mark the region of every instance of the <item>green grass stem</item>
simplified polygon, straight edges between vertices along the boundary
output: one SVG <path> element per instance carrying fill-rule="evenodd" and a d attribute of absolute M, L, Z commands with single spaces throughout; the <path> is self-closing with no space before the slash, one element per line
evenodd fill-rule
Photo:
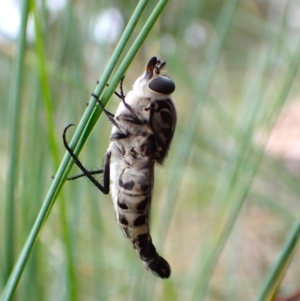
<path fill-rule="evenodd" d="M 13 267 L 16 251 L 14 247 L 15 245 L 15 229 L 14 225 L 16 221 L 15 218 L 15 193 L 18 182 L 17 177 L 19 169 L 19 148 L 20 118 L 21 96 L 24 66 L 23 61 L 24 61 L 26 45 L 26 30 L 29 8 L 29 0 L 24 0 L 22 4 L 20 29 L 20 33 L 17 45 L 16 61 L 14 61 L 10 91 L 10 99 L 9 97 L 10 110 L 9 115 L 11 124 L 10 129 L 8 145 L 9 145 L 9 163 L 7 179 L 6 210 L 4 227 L 5 231 L 4 252 L 5 260 L 3 260 L 4 264 L 4 280 L 7 279 Z"/>
<path fill-rule="evenodd" d="M 47 133 L 53 161 L 55 170 L 59 165 L 59 148 L 55 133 L 54 115 L 53 106 L 53 101 L 51 94 L 50 84 L 47 72 L 48 68 L 45 53 L 45 47 L 43 39 L 42 25 L 39 16 L 35 1 L 31 1 L 31 11 L 33 12 L 35 33 L 35 42 L 37 57 L 41 89 L 45 107 L 45 111 L 48 129 L 48 133 Z M 68 229 L 67 216 L 66 212 L 65 199 L 64 195 L 61 193 L 61 199 L 59 203 L 60 213 L 60 218 L 62 229 L 65 255 L 67 263 L 67 269 L 66 274 L 68 275 L 67 280 L 68 289 L 66 290 L 70 300 L 77 301 L 77 295 L 76 274 L 74 268 L 74 258 L 72 250 L 70 234 L 70 229 Z"/>

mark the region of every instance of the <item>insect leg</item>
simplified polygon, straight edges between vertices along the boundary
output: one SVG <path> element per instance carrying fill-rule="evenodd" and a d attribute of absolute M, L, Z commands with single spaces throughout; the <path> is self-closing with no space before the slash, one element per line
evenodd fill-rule
<path fill-rule="evenodd" d="M 134 120 L 132 121 L 136 124 L 144 124 L 145 122 L 139 118 L 134 110 L 125 100 L 125 95 L 123 91 L 123 83 L 125 76 L 123 76 L 120 82 L 120 93 L 119 93 L 115 91 L 114 93 L 117 97 L 121 99 L 125 107 L 131 112 L 132 116 L 129 120 Z M 114 117 L 114 115 L 106 110 L 101 102 L 96 95 L 92 93 L 92 97 L 93 95 L 95 97 L 105 113 L 111 122 L 121 131 L 122 131 L 115 120 L 113 119 Z M 106 84 L 107 86 L 109 85 L 107 84 Z"/>
<path fill-rule="evenodd" d="M 123 76 L 120 82 L 120 94 L 116 92 L 115 93 L 122 101 L 124 105 L 131 113 L 133 118 L 132 118 L 134 123 L 137 124 L 144 124 L 145 122 L 138 117 L 134 109 L 127 103 L 125 99 L 125 95 L 123 91 L 123 81 L 125 77 L 126 76 Z"/>
<path fill-rule="evenodd" d="M 139 120 L 139 119 L 132 107 L 126 103 L 125 99 L 125 95 L 123 91 L 123 84 L 124 76 L 123 76 L 120 82 L 120 94 L 117 93 L 116 95 L 121 99 L 125 107 L 134 115 L 137 120 Z"/>
<path fill-rule="evenodd" d="M 121 132 L 122 130 L 119 126 L 119 125 L 114 118 L 114 115 L 107 110 L 105 108 L 99 98 L 93 93 L 90 94 L 97 100 L 97 101 L 101 107 L 103 111 L 111 122 L 112 122 L 113 125 L 117 127 Z"/>
<path fill-rule="evenodd" d="M 118 98 L 122 98 L 121 94 L 119 94 L 119 93 L 115 91 L 114 93 Z M 122 84 L 125 77 L 124 75 L 121 80 Z M 108 86 L 110 85 L 106 83 L 106 86 Z M 121 93 L 123 93 L 122 91 Z"/>
<path fill-rule="evenodd" d="M 99 99 L 96 94 L 92 93 L 91 92 L 91 96 L 92 96 L 96 99 L 98 103 L 101 107 L 104 112 L 111 121 L 112 121 L 111 118 L 114 118 L 114 114 L 113 114 L 107 110 L 106 109 L 102 103 Z"/>
<path fill-rule="evenodd" d="M 102 186 L 93 176 L 92 173 L 87 170 L 82 164 L 74 153 L 72 149 L 70 148 L 66 139 L 66 134 L 68 129 L 72 126 L 74 126 L 74 124 L 70 124 L 64 129 L 63 134 L 63 142 L 65 147 L 74 161 L 74 162 L 80 169 L 83 173 L 102 193 L 107 194 L 109 193 L 110 170 L 110 160 L 111 154 L 110 152 L 106 153 L 105 157 L 103 173 L 104 173 L 103 184 Z"/>
<path fill-rule="evenodd" d="M 120 82 L 120 93 L 119 93 L 115 91 L 114 94 L 124 102 L 125 100 L 125 96 L 123 90 L 123 83 L 125 76 L 123 76 Z"/>
<path fill-rule="evenodd" d="M 80 174 L 70 177 L 67 178 L 67 180 L 73 180 L 83 177 L 87 176 L 86 175 L 82 173 L 83 174 Z M 103 169 L 99 169 L 101 170 L 87 171 L 92 175 L 101 174 L 103 173 Z"/>

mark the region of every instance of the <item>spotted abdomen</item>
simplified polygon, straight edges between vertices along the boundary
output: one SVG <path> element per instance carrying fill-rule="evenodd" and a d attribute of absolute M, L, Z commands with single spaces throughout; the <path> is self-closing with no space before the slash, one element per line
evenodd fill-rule
<path fill-rule="evenodd" d="M 146 156 L 137 150 L 132 149 L 126 152 L 122 159 L 114 162 L 113 174 L 116 170 L 120 171 L 114 176 L 114 180 L 112 185 L 113 199 L 115 207 L 116 215 L 118 222 L 126 237 L 130 240 L 146 267 L 154 274 L 162 278 L 169 278 L 171 271 L 170 266 L 157 252 L 151 238 L 149 225 L 150 221 L 150 210 L 152 195 L 152 187 L 154 171 L 154 162 L 151 156 Z"/>

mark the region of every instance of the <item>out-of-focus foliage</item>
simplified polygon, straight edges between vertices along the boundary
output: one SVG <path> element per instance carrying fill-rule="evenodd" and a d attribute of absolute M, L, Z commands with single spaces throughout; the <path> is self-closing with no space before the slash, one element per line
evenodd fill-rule
<path fill-rule="evenodd" d="M 300 4 L 295 0 L 283 1 L 249 0 L 189 0 L 170 2 L 126 74 L 124 85 L 125 91 L 129 91 L 133 82 L 143 72 L 146 62 L 154 54 L 167 61 L 166 73 L 177 83 L 174 97 L 178 110 L 178 122 L 176 134 L 165 167 L 157 167 L 152 210 L 152 236 L 158 250 L 172 265 L 171 279 L 162 281 L 146 271 L 116 223 L 110 196 L 104 196 L 85 179 L 66 183 L 63 189 L 64 202 L 75 274 L 70 278 L 63 223 L 59 196 L 44 227 L 16 292 L 16 300 L 71 300 L 71 296 L 77 300 L 253 300 L 260 294 L 268 273 L 277 260 L 294 224 L 299 222 L 300 202 L 299 168 L 300 148 L 300 98 L 298 69 L 300 49 Z M 56 141 L 61 158 L 65 152 L 61 138 L 63 128 L 71 122 L 78 123 L 93 90 L 114 48 L 136 5 L 134 1 L 47 1 L 36 2 L 42 26 L 46 71 L 50 86 Z M 28 31 L 20 104 L 18 164 L 16 168 L 14 220 L 14 261 L 20 252 L 37 215 L 56 169 L 50 152 L 47 119 L 48 113 L 42 94 L 32 15 L 29 14 Z M 4 236 L 7 230 L 6 203 L 11 110 L 9 101 L 12 69 L 15 53 L 16 38 L 3 28 L 0 21 L 0 192 L 0 268 L 6 264 Z M 108 145 L 111 124 L 103 115 L 79 157 L 89 169 L 101 168 L 103 155 Z M 300 252 L 297 248 L 278 294 L 288 295 L 299 288 L 299 268 Z M 153 9 L 154 5 L 151 0 L 136 30 L 136 36 Z M 114 112 L 120 99 L 113 97 L 107 107 L 109 111 Z M 6 281 L 6 276 L 0 270 L 1 289 Z M 70 287 L 77 288 L 71 295 Z M 74 166 L 73 173 L 79 172 Z"/>

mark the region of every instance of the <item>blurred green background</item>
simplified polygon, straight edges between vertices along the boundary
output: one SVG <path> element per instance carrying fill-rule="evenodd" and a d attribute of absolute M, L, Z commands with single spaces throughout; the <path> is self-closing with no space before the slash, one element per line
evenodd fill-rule
<path fill-rule="evenodd" d="M 227 0 L 174 0 L 169 2 L 126 74 L 124 84 L 125 94 L 142 71 L 149 58 L 155 55 L 167 61 L 166 73 L 177 83 L 174 97 L 178 113 L 178 125 L 168 159 L 163 167 L 157 166 L 152 207 L 152 238 L 159 252 L 172 266 L 172 274 L 169 280 L 157 279 L 147 271 L 116 223 L 111 198 L 102 194 L 86 179 L 65 183 L 40 234 L 15 294 L 15 300 L 223 300 L 255 300 L 263 290 L 268 274 L 281 255 L 285 258 L 293 258 L 280 287 L 278 295 L 289 295 L 300 288 L 300 251 L 296 243 L 294 248 L 284 252 L 283 246 L 299 221 L 300 198 L 300 93 L 298 68 L 300 55 L 300 2 L 295 0 Z M 16 77 L 16 46 L 21 13 L 21 1 L 4 1 L 0 8 L 0 205 L 0 284 L 1 292 L 32 227 L 65 150 L 61 138 L 64 127 L 70 123 L 77 124 L 121 34 L 138 1 L 63 1 L 45 0 L 35 2 L 43 40 L 39 42 L 32 13 L 28 18 L 27 33 L 20 89 Z M 111 123 L 102 115 L 80 156 L 81 161 L 90 169 L 100 168 L 109 140 Z M 157 2 L 151 0 L 136 28 L 133 39 L 139 32 Z M 107 107 L 113 113 L 120 99 L 114 96 Z M 78 170 L 75 166 L 70 173 L 77 174 Z M 72 133 L 71 129 L 67 135 L 70 141 Z"/>

